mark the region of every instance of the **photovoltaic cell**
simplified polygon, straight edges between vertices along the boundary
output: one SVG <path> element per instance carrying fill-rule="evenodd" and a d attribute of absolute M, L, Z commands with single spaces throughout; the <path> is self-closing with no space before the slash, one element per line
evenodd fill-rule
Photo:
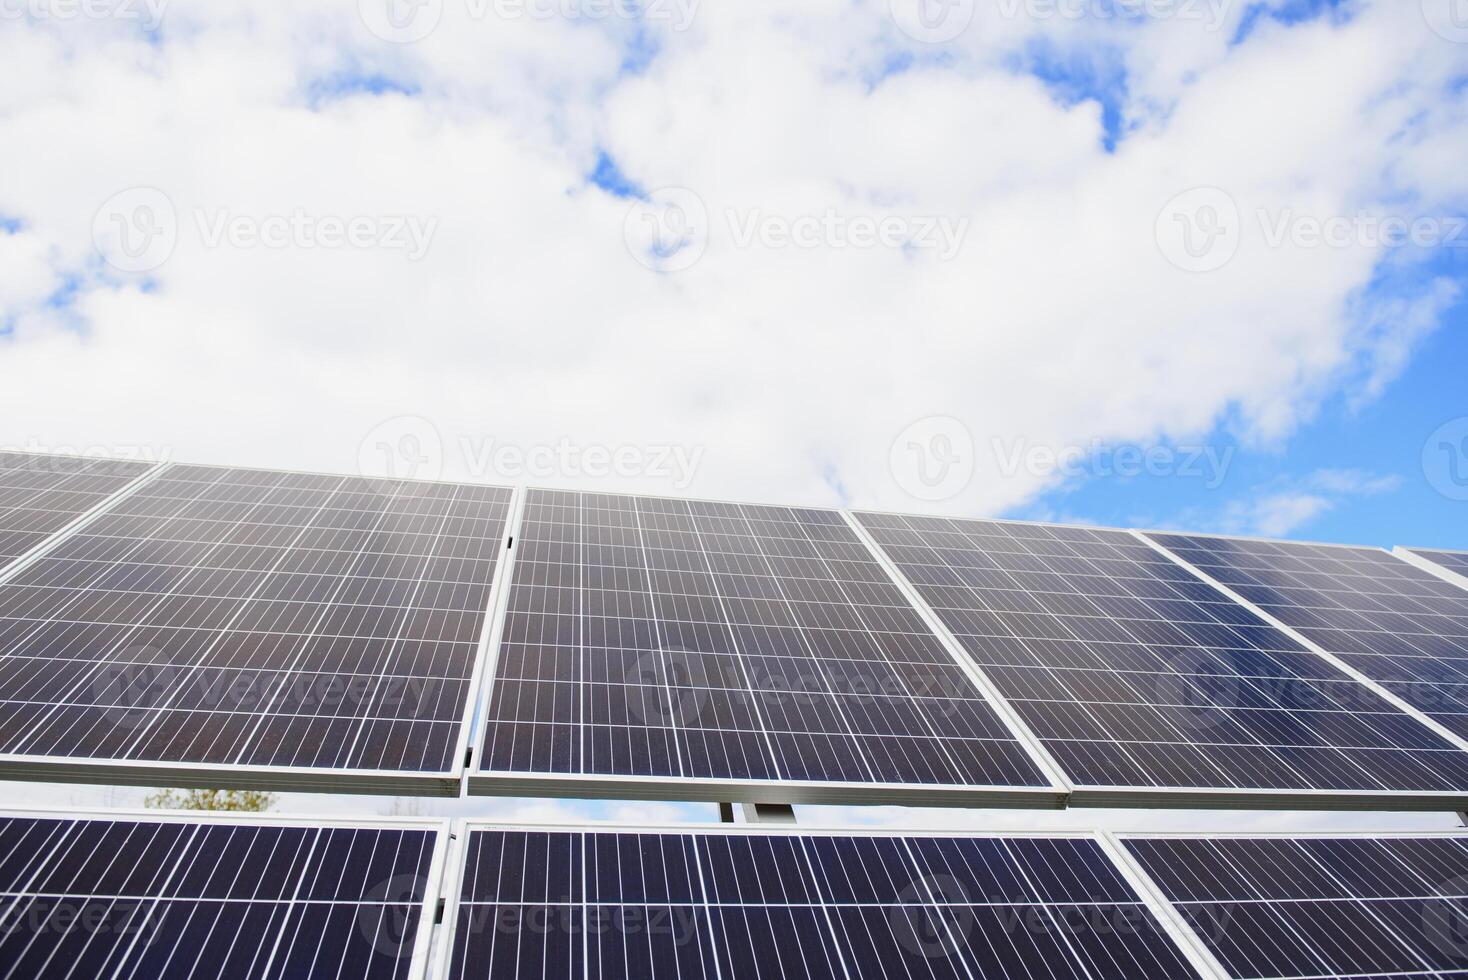
<path fill-rule="evenodd" d="M 1468 756 L 1377 694 L 1125 531 L 860 513 L 859 519 L 1077 786 L 1239 789 L 1302 795 L 1325 789 L 1348 793 L 1460 793 L 1468 789 Z"/>
<path fill-rule="evenodd" d="M 453 980 L 489 977 L 679 978 L 903 978 L 1089 978 L 1093 980 L 1178 980 L 1200 976 L 1093 838 L 1026 837 L 905 837 L 778 834 L 540 831 L 470 829 L 445 975 Z"/>
<path fill-rule="evenodd" d="M 264 776 L 272 788 L 347 788 L 339 781 L 376 772 L 426 776 L 420 791 L 458 792 L 457 779 L 437 779 L 463 765 L 457 748 L 496 561 L 502 547 L 511 491 L 500 488 L 177 465 L 132 493 L 0 587 L 0 750 L 8 771 L 103 762 L 175 764 L 227 783 L 228 767 L 272 767 Z M 319 779 L 301 769 L 331 770 Z"/>
<path fill-rule="evenodd" d="M 340 980 L 409 980 L 438 831 L 418 828 L 324 827 L 217 822 L 0 817 L 0 978 L 146 978 L 150 980 L 330 978 Z"/>
<path fill-rule="evenodd" d="M 1125 837 L 1122 842 L 1232 977 L 1251 979 L 1290 978 L 1446 977 L 1468 975 L 1468 841 L 1460 836 L 1439 835 L 1414 837 Z"/>
<path fill-rule="evenodd" d="M 522 520 L 480 762 L 486 776 L 566 774 L 624 776 L 663 780 L 782 781 L 790 793 L 792 783 L 895 784 L 947 787 L 1049 787 L 1033 760 L 848 525 L 836 511 L 540 490 L 531 490 Z"/>
<path fill-rule="evenodd" d="M 1420 711 L 1460 737 L 1468 738 L 1468 591 L 1383 551 L 1371 548 L 1152 533 L 1156 541 Z"/>
<path fill-rule="evenodd" d="M 1412 553 L 1427 559 L 1438 566 L 1463 578 L 1468 582 L 1468 552 L 1444 551 L 1432 551 L 1421 549 L 1411 549 Z"/>
<path fill-rule="evenodd" d="M 0 451 L 0 571 L 43 543 L 50 537 L 147 472 L 152 464 L 130 461 Z"/>

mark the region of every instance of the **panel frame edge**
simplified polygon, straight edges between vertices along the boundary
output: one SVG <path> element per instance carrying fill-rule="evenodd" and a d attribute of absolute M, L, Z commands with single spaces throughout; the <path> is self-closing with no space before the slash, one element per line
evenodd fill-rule
<path fill-rule="evenodd" d="M 1468 578 L 1452 570 L 1440 565 L 1416 550 L 1401 546 L 1395 546 L 1389 554 L 1452 585 L 1468 590 Z M 1425 551 L 1442 551 L 1448 553 L 1459 553 L 1446 549 L 1421 549 Z"/>
<path fill-rule="evenodd" d="M 1131 885 L 1162 927 L 1166 935 L 1200 973 L 1211 980 L 1232 980 L 1232 974 L 1228 972 L 1173 903 L 1169 901 L 1116 835 L 1109 831 L 1099 830 L 1093 834 L 1103 851 L 1123 878 Z"/>
<path fill-rule="evenodd" d="M 1149 547 L 1168 558 L 1210 586 L 1288 636 L 1308 651 L 1322 658 L 1443 738 L 1458 749 L 1468 751 L 1468 740 L 1458 736 L 1332 653 L 1319 646 L 1282 621 L 1150 537 L 1151 532 L 1131 530 L 1131 534 Z M 1468 802 L 1468 791 L 1458 797 Z M 1180 532 L 1155 532 L 1160 533 L 1184 533 Z"/>

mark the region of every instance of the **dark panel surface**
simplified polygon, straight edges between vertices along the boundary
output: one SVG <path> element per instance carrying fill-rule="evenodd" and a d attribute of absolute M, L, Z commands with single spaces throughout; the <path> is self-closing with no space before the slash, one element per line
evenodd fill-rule
<path fill-rule="evenodd" d="M 317 978 L 407 980 L 437 834 L 417 829 L 321 828 L 125 820 L 0 818 L 0 977 L 145 977 L 160 980 L 192 978 Z"/>
<path fill-rule="evenodd" d="M 970 786 L 1047 786 L 1036 765 L 837 511 L 531 490 L 523 517 L 480 764 L 487 773 L 595 774 L 672 778 Z"/>
<path fill-rule="evenodd" d="M 1468 579 L 1468 553 L 1445 551 L 1431 551 L 1419 549 L 1412 549 L 1414 553 L 1426 558 L 1432 562 L 1449 571 Z"/>
<path fill-rule="evenodd" d="M 1186 560 L 1460 736 L 1468 738 L 1468 591 L 1378 549 L 1168 534 L 1150 536 Z"/>
<path fill-rule="evenodd" d="M 1458 836 L 1363 838 L 1132 838 L 1122 841 L 1223 965 L 1237 978 L 1410 977 L 1462 976 L 1468 971 L 1468 844 Z"/>
<path fill-rule="evenodd" d="M 861 513 L 860 519 L 1077 785 L 1269 790 L 1287 793 L 1334 790 L 1371 794 L 1397 791 L 1460 792 L 1468 788 L 1468 755 L 1323 659 L 1125 531 Z"/>
<path fill-rule="evenodd" d="M 0 589 L 0 752 L 32 757 L 437 773 L 452 770 L 495 564 L 502 546 L 510 492 L 501 488 L 179 466 L 130 495 Z"/>
<path fill-rule="evenodd" d="M 131 461 L 9 452 L 0 452 L 0 571 L 93 508 L 147 472 L 152 464 Z"/>
<path fill-rule="evenodd" d="M 690 833 L 603 833 L 471 830 L 448 975 L 453 978 L 575 976 L 614 978 L 954 978 L 963 977 L 1181 980 L 1198 976 L 1094 840 L 1041 838 L 922 838 Z"/>

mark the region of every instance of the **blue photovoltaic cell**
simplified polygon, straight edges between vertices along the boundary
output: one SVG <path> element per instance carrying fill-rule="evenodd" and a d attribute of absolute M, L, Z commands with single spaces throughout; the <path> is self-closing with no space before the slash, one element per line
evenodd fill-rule
<path fill-rule="evenodd" d="M 520 531 L 480 761 L 484 773 L 625 775 L 665 779 L 767 780 L 972 787 L 1046 787 L 1047 781 L 1025 749 L 837 511 L 541 490 L 530 490 Z"/>
<path fill-rule="evenodd" d="M 1425 558 L 1441 567 L 1468 580 L 1468 553 L 1462 552 L 1440 551 L 1431 551 L 1419 549 L 1412 549 L 1413 553 Z"/>
<path fill-rule="evenodd" d="M 1468 791 L 1468 755 L 1360 683 L 1129 533 L 1114 530 L 862 513 L 859 519 L 1077 786 L 1268 789 L 1286 793 L 1332 790 L 1369 794 L 1398 791 L 1442 793 Z"/>
<path fill-rule="evenodd" d="M 461 763 L 459 740 L 512 493 L 507 488 L 176 465 L 113 505 L 0 587 L 0 752 L 29 759 L 106 760 L 317 768 L 339 772 L 448 773 Z"/>
<path fill-rule="evenodd" d="M 1122 842 L 1223 966 L 1239 980 L 1282 980 L 1288 978 L 1462 977 L 1468 974 L 1468 845 L 1463 837 L 1440 835 L 1413 837 L 1124 838 Z"/>
<path fill-rule="evenodd" d="M 1153 539 L 1268 613 L 1461 737 L 1468 738 L 1468 591 L 1377 548 L 1152 533 Z"/>
<path fill-rule="evenodd" d="M 151 980 L 308 980 L 408 980 L 437 836 L 437 830 L 299 826 L 214 822 L 0 817 L 0 978 L 147 978 Z"/>
<path fill-rule="evenodd" d="M 599 980 L 861 978 L 1026 978 L 1110 980 L 1180 980 L 1199 976 L 1094 840 L 1087 838 L 961 838 L 691 833 L 470 830 L 447 975 L 454 980 L 588 976 Z"/>
<path fill-rule="evenodd" d="M 0 452 L 0 570 L 45 542 L 50 536 L 64 528 L 148 471 L 152 464 L 132 461 L 10 452 Z"/>

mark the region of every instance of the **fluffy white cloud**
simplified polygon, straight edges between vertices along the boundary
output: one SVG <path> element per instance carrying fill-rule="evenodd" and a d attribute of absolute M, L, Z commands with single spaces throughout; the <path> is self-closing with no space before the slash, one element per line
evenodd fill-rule
<path fill-rule="evenodd" d="M 1286 436 L 1321 392 L 1364 365 L 1384 384 L 1434 322 L 1450 286 L 1427 283 L 1371 312 L 1359 300 L 1388 257 L 1388 246 L 1300 244 L 1296 226 L 1342 215 L 1436 214 L 1462 194 L 1460 108 L 1448 85 L 1465 51 L 1429 32 L 1413 4 L 1357 4 L 1354 16 L 1286 26 L 1265 18 L 1234 48 L 1243 5 L 1221 4 L 1219 21 L 1025 16 L 1031 5 L 994 0 L 947 46 L 909 40 L 880 5 L 669 4 L 680 23 L 512 14 L 518 6 L 446 0 L 438 27 L 417 44 L 385 44 L 365 26 L 356 3 L 319 1 L 274 10 L 234 1 L 170 4 L 153 36 L 126 23 L 37 20 L 0 31 L 0 59 L 12 70 L 0 103 L 0 214 L 21 224 L 0 238 L 0 321 L 14 328 L 0 355 L 1 441 L 23 445 L 142 447 L 194 459 L 351 470 L 374 426 L 404 414 L 429 419 L 442 442 L 446 474 L 577 483 L 561 461 L 514 469 L 493 447 L 642 448 L 638 475 L 590 478 L 597 485 L 775 500 L 833 501 L 838 483 L 863 505 L 991 510 L 1027 499 L 1055 478 L 1041 469 L 1003 472 L 985 448 L 996 439 L 1052 447 L 1197 434 L 1234 409 L 1257 439 Z M 601 150 L 640 188 L 688 187 L 709 216 L 701 259 L 681 272 L 650 272 L 628 247 L 628 202 L 586 182 Z M 171 255 L 148 274 L 122 273 L 100 262 L 92 231 L 100 204 L 139 185 L 165 192 L 178 233 Z M 1238 209 L 1236 255 L 1216 272 L 1183 272 L 1159 248 L 1156 219 L 1175 195 L 1197 185 L 1221 188 Z M 920 501 L 888 455 L 897 433 L 931 415 L 959 418 L 976 444 L 977 474 L 951 501 Z M 852 245 L 852 224 L 887 218 L 906 236 L 941 218 L 966 233 L 951 260 L 934 249 Z M 290 222 L 369 220 L 365 240 L 393 245 L 395 221 L 420 220 L 427 249 L 340 247 Z M 1125 138 L 1108 154 L 1098 102 L 1073 98 L 1089 72 L 1118 104 Z M 652 459 L 668 445 L 697 456 L 696 480 L 684 488 Z M 1025 69 L 1040 52 L 1072 83 L 1068 95 Z M 813 231 L 822 247 L 781 244 L 792 229 Z M 66 303 L 46 302 L 70 280 Z"/>

